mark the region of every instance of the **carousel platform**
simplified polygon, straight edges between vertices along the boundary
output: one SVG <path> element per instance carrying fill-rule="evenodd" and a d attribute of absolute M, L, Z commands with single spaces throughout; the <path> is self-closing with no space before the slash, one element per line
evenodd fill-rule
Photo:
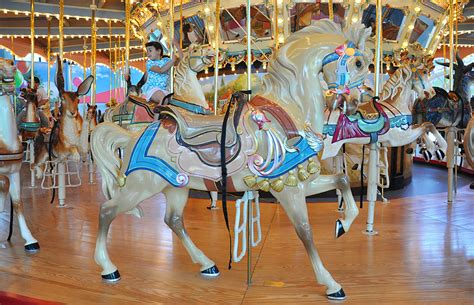
<path fill-rule="evenodd" d="M 25 253 L 18 231 L 14 232 L 12 242 L 5 242 L 8 226 L 8 211 L 0 214 L 1 247 L 0 252 L 0 302 L 7 304 L 6 296 L 24 300 L 40 300 L 45 304 L 55 303 L 76 304 L 264 304 L 326 304 L 325 288 L 316 283 L 309 259 L 292 226 L 279 204 L 261 203 L 262 241 L 252 252 L 253 282 L 251 287 L 246 286 L 246 262 L 234 263 L 231 270 L 227 270 L 228 252 L 228 240 L 222 209 L 211 211 L 205 208 L 209 205 L 208 199 L 192 198 L 186 207 L 185 215 L 188 232 L 194 241 L 221 269 L 221 276 L 212 280 L 200 277 L 198 266 L 193 264 L 181 243 L 163 221 L 165 210 L 165 198 L 159 195 L 142 203 L 145 214 L 143 218 L 138 219 L 130 215 L 121 216 L 112 224 L 108 246 L 109 253 L 122 273 L 122 280 L 112 285 L 102 282 L 99 269 L 93 258 L 98 222 L 99 205 L 105 200 L 100 190 L 100 176 L 96 184 L 84 184 L 79 188 L 67 189 L 67 208 L 56 208 L 57 203 L 50 204 L 51 191 L 29 188 L 29 175 L 26 165 L 23 169 L 23 197 L 25 213 L 31 230 L 42 246 L 40 252 L 35 254 Z M 474 212 L 473 205 L 474 191 L 468 188 L 474 177 L 460 176 L 455 204 L 448 205 L 446 201 L 445 170 L 415 165 L 412 182 L 406 189 L 386 194 L 391 199 L 388 204 L 377 203 L 375 217 L 376 236 L 365 236 L 366 209 L 362 209 L 350 231 L 338 240 L 334 239 L 334 224 L 338 216 L 334 198 L 318 198 L 316 203 L 307 204 L 316 245 L 328 269 L 345 290 L 348 304 L 472 304 L 474 295 L 472 283 L 474 276 Z M 235 213 L 232 201 L 229 208 L 231 222 Z M 87 181 L 85 169 L 82 177 Z"/>

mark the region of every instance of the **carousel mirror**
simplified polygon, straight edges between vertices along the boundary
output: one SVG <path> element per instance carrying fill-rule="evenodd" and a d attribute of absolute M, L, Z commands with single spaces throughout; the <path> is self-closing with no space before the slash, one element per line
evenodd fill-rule
<path fill-rule="evenodd" d="M 232 42 L 237 41 L 246 36 L 246 6 L 242 5 L 239 7 L 231 8 L 227 8 L 221 11 L 220 21 L 221 25 L 221 36 L 224 42 Z M 259 40 L 271 39 L 272 31 L 272 25 L 269 11 L 264 4 L 251 5 L 251 20 L 252 36 Z"/>
<path fill-rule="evenodd" d="M 401 26 L 404 22 L 405 16 L 404 10 L 387 6 L 386 6 L 382 8 L 383 19 L 382 24 L 383 31 L 382 35 L 384 39 L 395 41 L 399 41 L 399 35 L 401 32 Z M 375 35 L 376 5 L 369 5 L 367 9 L 363 13 L 362 21 L 367 27 L 372 26 L 372 34 Z"/>
<path fill-rule="evenodd" d="M 293 8 L 290 12 L 291 16 L 291 31 L 294 32 L 299 30 L 311 24 L 312 21 L 329 18 L 329 8 L 328 3 L 296 3 Z M 342 4 L 336 3 L 338 4 L 333 4 L 334 20 L 335 22 L 344 26 L 344 20 L 345 10 Z"/>
<path fill-rule="evenodd" d="M 414 27 L 412 31 L 410 36 L 409 43 L 412 43 L 417 42 L 423 47 L 427 47 L 428 44 L 430 40 L 431 35 L 434 29 L 435 25 L 434 21 L 427 17 L 423 15 L 420 15 L 415 22 Z"/>
<path fill-rule="evenodd" d="M 183 18 L 183 24 L 182 29 L 183 33 L 182 48 L 184 49 L 188 47 L 192 44 L 204 45 L 209 43 L 208 38 L 206 34 L 204 21 L 197 15 L 192 16 Z M 175 40 L 180 41 L 181 37 L 180 36 L 181 33 L 180 28 L 180 21 L 174 21 L 175 32 Z"/>

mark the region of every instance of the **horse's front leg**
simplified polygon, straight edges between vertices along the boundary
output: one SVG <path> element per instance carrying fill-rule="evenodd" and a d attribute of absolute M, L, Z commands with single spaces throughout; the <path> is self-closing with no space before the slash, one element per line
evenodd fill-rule
<path fill-rule="evenodd" d="M 23 204 L 21 200 L 21 191 L 20 176 L 19 172 L 9 175 L 9 179 L 10 185 L 9 191 L 13 204 L 13 210 L 17 217 L 21 236 L 25 241 L 25 250 L 29 252 L 35 252 L 39 251 L 40 247 L 38 242 L 32 235 L 27 225 L 25 218 L 23 214 Z"/>
<path fill-rule="evenodd" d="M 207 276 L 219 276 L 219 271 L 215 263 L 206 256 L 192 241 L 188 235 L 184 226 L 183 215 L 184 208 L 188 200 L 189 189 L 185 188 L 178 188 L 168 187 L 162 192 L 165 194 L 167 203 L 166 208 L 166 212 L 164 221 L 179 238 L 182 242 L 194 263 L 200 264 L 200 270 L 202 275 Z"/>
<path fill-rule="evenodd" d="M 330 299 L 340 300 L 345 299 L 345 294 L 341 287 L 341 285 L 334 280 L 329 272 L 324 267 L 313 242 L 313 236 L 312 229 L 309 223 L 307 208 L 305 198 L 305 189 L 297 187 L 298 188 L 288 188 L 284 191 L 279 193 L 274 191 L 272 193 L 282 205 L 294 227 L 298 236 L 304 245 L 310 258 L 318 283 L 327 286 L 326 295 Z"/>
<path fill-rule="evenodd" d="M 339 173 L 334 175 L 321 175 L 309 183 L 308 183 L 305 196 L 310 196 L 332 190 L 340 190 L 345 205 L 344 214 L 344 219 L 338 219 L 336 222 L 335 236 L 337 238 L 349 231 L 350 226 L 358 215 L 359 211 L 351 191 L 350 184 L 348 177 L 344 174 Z"/>

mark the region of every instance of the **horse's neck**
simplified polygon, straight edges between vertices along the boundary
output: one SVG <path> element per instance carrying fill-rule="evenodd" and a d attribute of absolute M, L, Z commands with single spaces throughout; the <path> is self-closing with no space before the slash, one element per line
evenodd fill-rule
<path fill-rule="evenodd" d="M 26 113 L 25 122 L 37 122 L 39 121 L 37 116 L 36 111 L 37 110 L 35 106 L 32 102 L 28 102 L 27 105 L 26 109 Z"/>
<path fill-rule="evenodd" d="M 77 146 L 79 145 L 82 127 L 82 119 L 78 113 L 77 118 L 72 118 L 66 115 L 61 119 L 60 130 L 60 135 L 61 133 L 60 139 L 63 139 L 67 144 Z"/>
<path fill-rule="evenodd" d="M 402 85 L 399 91 L 393 98 L 386 100 L 388 102 L 402 113 L 411 113 L 412 105 L 413 101 L 412 86 L 412 81 L 413 80 L 409 79 L 406 84 Z"/>
<path fill-rule="evenodd" d="M 464 101 L 470 102 L 471 92 L 470 88 L 471 82 L 471 81 L 469 76 L 464 76 L 461 81 L 461 85 L 460 85 L 458 94 L 462 97 Z"/>
<path fill-rule="evenodd" d="M 18 136 L 18 132 L 16 122 L 12 105 L 11 105 L 9 96 L 3 95 L 0 98 L 0 150 L 4 150 L 12 152 L 18 152 L 21 148 L 21 144 Z"/>
<path fill-rule="evenodd" d="M 200 84 L 197 78 L 197 74 L 188 67 L 182 66 L 177 72 L 177 76 L 175 83 L 174 91 L 176 96 L 180 97 L 187 101 L 207 108 L 208 106 L 207 102 L 205 98 L 204 93 Z M 182 64 L 184 65 L 187 61 L 183 60 Z"/>

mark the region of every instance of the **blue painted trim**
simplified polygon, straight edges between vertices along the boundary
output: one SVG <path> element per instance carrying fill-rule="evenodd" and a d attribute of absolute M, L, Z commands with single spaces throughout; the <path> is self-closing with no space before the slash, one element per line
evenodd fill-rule
<path fill-rule="evenodd" d="M 37 122 L 21 122 L 18 129 L 31 132 L 35 132 L 38 131 L 41 126 L 41 123 Z"/>
<path fill-rule="evenodd" d="M 188 184 L 188 180 L 186 175 L 178 173 L 175 169 L 158 157 L 148 155 L 148 151 L 160 127 L 160 122 L 158 121 L 150 124 L 140 137 L 133 149 L 131 157 L 125 175 L 128 175 L 137 170 L 143 170 L 150 171 L 164 178 L 167 182 L 176 187 L 182 187 Z M 179 182 L 180 178 L 184 178 L 184 182 Z"/>
<path fill-rule="evenodd" d="M 193 113 L 205 115 L 213 114 L 212 113 L 209 109 L 206 109 L 201 106 L 185 102 L 173 99 L 168 103 L 171 105 L 179 107 L 189 111 Z"/>
<path fill-rule="evenodd" d="M 298 166 L 300 164 L 304 162 L 311 157 L 317 155 L 317 152 L 312 149 L 309 145 L 306 139 L 302 139 L 295 145 L 297 152 L 291 152 L 286 154 L 285 159 L 282 165 L 274 172 L 269 175 L 265 176 L 259 176 L 262 178 L 275 178 L 279 177 Z M 269 167 L 271 168 L 274 161 L 272 161 Z"/>

